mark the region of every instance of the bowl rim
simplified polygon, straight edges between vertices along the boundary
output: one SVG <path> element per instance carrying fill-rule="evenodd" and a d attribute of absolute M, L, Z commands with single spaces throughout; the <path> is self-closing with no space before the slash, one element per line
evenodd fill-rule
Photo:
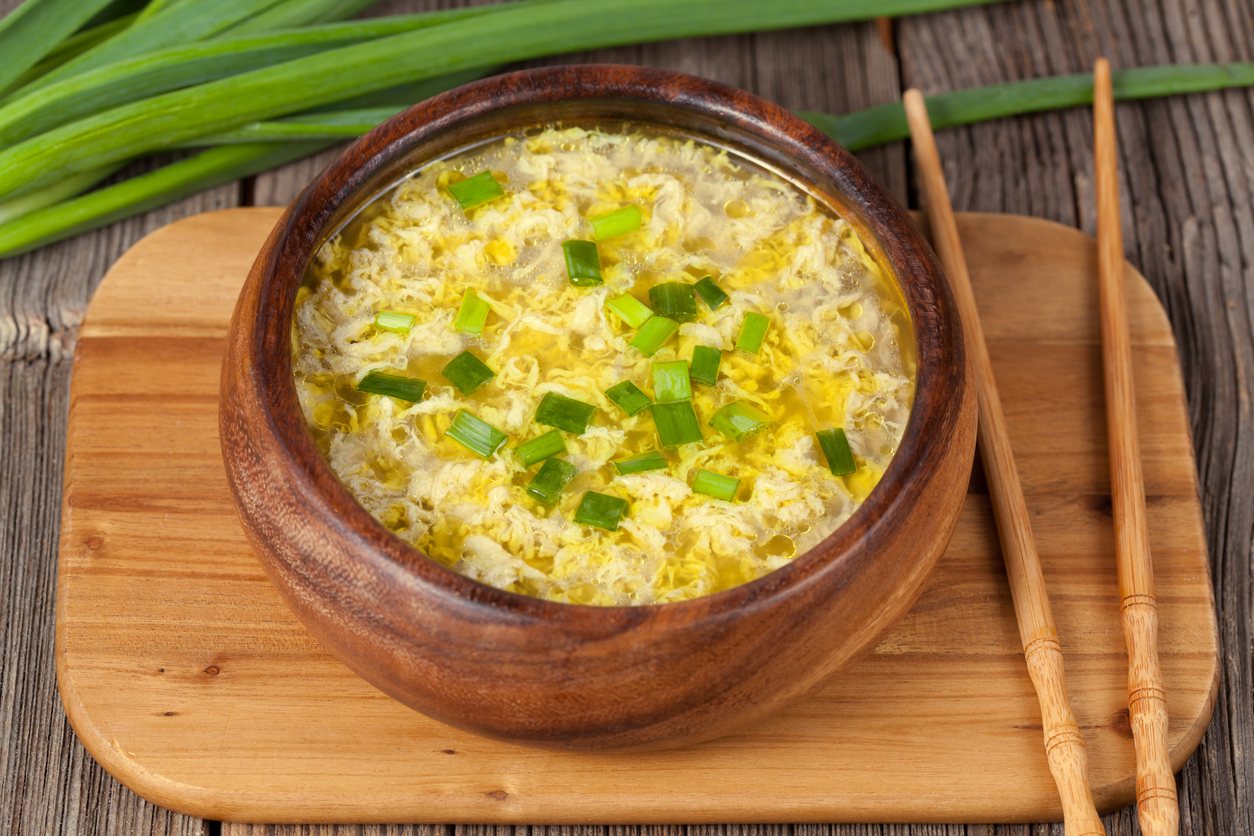
<path fill-rule="evenodd" d="M 545 67 L 492 76 L 451 90 L 409 108 L 355 141 L 314 179 L 291 206 L 252 274 L 261 281 L 248 348 L 248 368 L 269 432 L 286 451 L 284 477 L 304 499 L 324 511 L 323 518 L 359 547 L 354 558 L 368 560 L 390 577 L 401 575 L 440 597 L 524 619 L 554 623 L 575 630 L 690 623 L 693 619 L 722 618 L 767 606 L 866 555 L 896 517 L 892 510 L 912 504 L 928 480 L 911 479 L 909 464 L 924 453 L 927 428 L 956 422 L 959 412 L 944 390 L 946 377 L 939 348 L 948 348 L 958 374 L 965 362 L 957 311 L 938 261 L 906 212 L 848 151 L 795 114 L 745 91 L 677 72 L 627 65 L 594 64 Z M 325 231 L 347 205 L 354 212 L 382 192 L 360 193 L 372 176 L 409 157 L 430 138 L 495 112 L 596 98 L 685 111 L 725 123 L 735 136 L 747 136 L 827 175 L 831 186 L 862 214 L 857 229 L 870 229 L 906 304 L 917 345 L 914 404 L 897 452 L 867 500 L 826 538 L 786 565 L 739 586 L 693 599 L 650 605 L 584 605 L 551 601 L 501 590 L 452 571 L 396 535 L 374 519 L 339 480 L 312 438 L 299 404 L 292 367 L 291 330 L 297 289 Z M 811 187 L 819 185 L 790 171 L 797 181 Z M 420 157 L 419 167 L 437 156 Z"/>

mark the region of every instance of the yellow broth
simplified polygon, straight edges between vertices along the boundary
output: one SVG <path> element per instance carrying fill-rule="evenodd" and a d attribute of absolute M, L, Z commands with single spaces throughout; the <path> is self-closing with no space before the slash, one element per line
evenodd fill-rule
<path fill-rule="evenodd" d="M 292 343 L 297 390 L 310 428 L 338 477 L 371 514 L 389 529 L 453 570 L 502 589 L 562 602 L 598 605 L 654 604 L 688 599 L 740 585 L 788 563 L 824 539 L 866 499 L 891 460 L 908 420 L 914 364 L 900 349 L 912 343 L 894 290 L 851 226 L 792 183 L 725 150 L 629 127 L 619 132 L 552 127 L 502 139 L 424 167 L 376 201 L 322 247 L 298 296 Z M 650 363 L 690 359 L 696 344 L 723 350 L 717 386 L 691 385 L 704 440 L 666 452 L 668 469 L 619 476 L 611 462 L 661 447 L 648 410 L 629 417 L 603 393 L 627 379 L 652 397 Z M 555 507 L 544 506 L 524 491 L 541 464 L 525 467 L 511 449 L 552 429 L 532 420 L 544 393 L 556 392 L 598 407 L 585 434 L 563 433 L 567 460 L 580 470 Z M 650 359 L 628 344 L 635 332 L 604 304 L 625 292 L 648 305 L 650 287 L 666 281 L 693 282 L 708 274 L 732 299 L 713 311 L 698 297 L 696 315 Z M 561 242 L 593 238 L 587 219 L 629 204 L 642 209 L 641 230 L 599 243 L 603 286 L 573 287 L 567 277 Z M 443 434 L 462 408 L 511 436 L 505 447 L 484 460 Z M 777 423 L 737 443 L 708 424 L 716 409 L 735 400 L 750 402 Z M 615 533 L 571 522 L 587 489 L 625 498 L 629 508 Z M 419 404 L 358 392 L 355 387 L 370 370 L 406 374 L 428 382 Z M 444 365 L 468 348 L 497 373 L 495 378 L 464 397 L 441 374 Z M 505 196 L 464 212 L 447 187 L 486 169 L 505 187 Z M 841 478 L 831 474 L 813 434 L 837 426 L 845 429 L 859 469 Z M 468 287 L 492 306 L 482 336 L 457 331 L 452 324 Z M 717 500 L 690 490 L 697 468 L 740 479 L 735 502 Z M 769 316 L 771 325 L 758 355 L 734 349 L 741 324 L 749 310 Z M 415 315 L 408 335 L 377 328 L 373 319 L 383 310 Z"/>

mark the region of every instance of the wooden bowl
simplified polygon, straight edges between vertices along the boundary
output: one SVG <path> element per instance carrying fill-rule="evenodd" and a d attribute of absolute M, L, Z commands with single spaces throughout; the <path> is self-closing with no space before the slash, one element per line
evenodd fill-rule
<path fill-rule="evenodd" d="M 973 374 L 953 299 L 935 257 L 906 214 L 850 154 L 793 114 L 750 94 L 685 75 L 645 68 L 601 65 L 536 69 L 489 78 L 420 103 L 358 140 L 305 190 L 280 220 L 257 259 L 236 307 L 221 382 L 220 431 L 226 469 L 245 530 L 269 576 L 310 631 L 343 663 L 386 693 L 428 716 L 475 733 L 524 744 L 572 750 L 657 749 L 706 740 L 743 727 L 808 694 L 875 646 L 882 634 L 913 604 L 949 541 L 962 505 L 974 455 L 975 405 Z M 819 546 L 759 580 L 707 597 L 655 606 L 599 607 L 558 604 L 505 592 L 459 576 L 396 537 L 369 515 L 338 481 L 311 437 L 297 401 L 291 355 L 294 296 L 314 252 L 354 211 L 419 164 L 490 137 L 545 123 L 618 125 L 625 119 L 685 133 L 741 151 L 799 181 L 850 221 L 896 277 L 913 322 L 919 362 L 913 412 L 897 455 L 864 505 Z"/>

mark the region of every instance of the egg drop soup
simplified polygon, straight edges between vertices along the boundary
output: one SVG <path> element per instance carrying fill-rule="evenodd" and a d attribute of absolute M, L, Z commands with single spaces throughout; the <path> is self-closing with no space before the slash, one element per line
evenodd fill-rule
<path fill-rule="evenodd" d="M 554 601 L 588 605 L 655 605 L 708 595 L 759 578 L 813 548 L 853 514 L 879 482 L 906 428 L 913 391 L 910 323 L 892 282 L 850 225 L 793 183 L 723 148 L 630 127 L 616 132 L 552 127 L 500 139 L 422 167 L 369 205 L 320 249 L 297 296 L 293 338 L 295 384 L 312 434 L 341 482 L 379 523 L 453 571 L 501 589 Z"/>

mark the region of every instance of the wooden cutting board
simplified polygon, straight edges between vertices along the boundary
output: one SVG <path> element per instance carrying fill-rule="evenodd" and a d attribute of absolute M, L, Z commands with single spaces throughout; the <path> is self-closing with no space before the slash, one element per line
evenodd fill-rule
<path fill-rule="evenodd" d="M 117 262 L 95 295 L 80 334 L 73 378 L 60 553 L 57 622 L 58 679 L 67 714 L 84 745 L 116 778 L 157 804 L 210 819 L 259 822 L 630 823 L 900 821 L 1058 821 L 1061 812 L 1044 756 L 1039 711 L 1024 665 L 987 497 L 978 472 L 950 547 L 921 601 L 865 661 L 806 702 L 744 733 L 680 751 L 622 755 L 557 754 L 484 740 L 431 721 L 386 697 L 335 661 L 303 629 L 265 578 L 237 523 L 219 455 L 216 414 L 220 357 L 237 290 L 280 209 L 248 208 L 205 214 L 172 224 L 145 238 Z M 1098 808 L 1109 811 L 1133 801 L 1134 755 L 1125 702 L 1126 660 L 1118 609 L 1102 398 L 1094 241 L 1068 227 L 1017 216 L 964 215 L 959 220 L 1064 648 L 1070 692 L 1085 739 Z M 1175 769 L 1187 760 L 1209 721 L 1218 677 L 1217 633 L 1180 370 L 1168 321 L 1145 280 L 1128 266 L 1140 431 L 1161 619 L 1160 643 L 1171 718 L 1169 740 Z"/>

